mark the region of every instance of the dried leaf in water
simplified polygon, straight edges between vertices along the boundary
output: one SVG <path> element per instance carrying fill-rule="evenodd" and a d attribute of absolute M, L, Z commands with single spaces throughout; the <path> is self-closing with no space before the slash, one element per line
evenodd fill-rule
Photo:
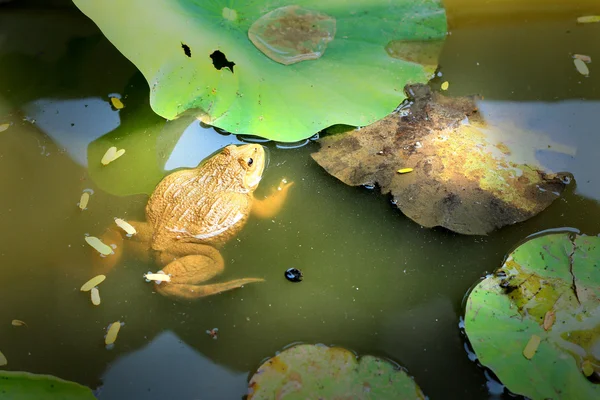
<path fill-rule="evenodd" d="M 7 365 L 7 360 L 3 353 L 0 350 L 0 366 L 4 366 Z"/>
<path fill-rule="evenodd" d="M 100 305 L 101 302 L 98 288 L 96 287 L 95 287 L 91 289 L 91 300 L 94 305 Z"/>
<path fill-rule="evenodd" d="M 118 110 L 124 108 L 124 105 L 120 99 L 115 97 L 110 97 L 111 104 L 114 105 L 112 106 Z"/>
<path fill-rule="evenodd" d="M 447 90 L 449 87 L 449 82 L 447 81 L 443 82 L 441 85 L 441 89 L 443 90 Z"/>
<path fill-rule="evenodd" d="M 553 325 L 555 321 L 555 313 L 552 311 L 547 311 L 544 318 L 543 325 L 544 330 L 548 331 Z"/>
<path fill-rule="evenodd" d="M 2 124 L 0 124 L 0 132 L 6 131 L 9 128 L 10 124 L 6 123 Z"/>
<path fill-rule="evenodd" d="M 85 210 L 87 206 L 89 201 L 90 195 L 88 192 L 83 192 L 85 193 L 82 193 L 79 204 L 78 204 L 80 209 L 83 210 Z"/>
<path fill-rule="evenodd" d="M 403 168 L 396 171 L 399 173 L 402 174 L 408 173 L 413 171 L 413 168 Z"/>
<path fill-rule="evenodd" d="M 523 355 L 528 359 L 532 359 L 535 354 L 541 341 L 540 337 L 536 335 L 532 335 L 524 350 L 523 351 Z"/>
<path fill-rule="evenodd" d="M 113 253 L 113 249 L 109 246 L 105 244 L 99 239 L 96 237 L 90 236 L 86 236 L 85 239 L 88 244 L 99 252 L 103 255 L 109 255 Z"/>
<path fill-rule="evenodd" d="M 20 320 L 15 319 L 13 320 L 12 321 L 12 325 L 15 326 L 27 326 L 27 324 L 25 322 Z"/>
<path fill-rule="evenodd" d="M 595 15 L 593 16 L 586 16 L 578 17 L 577 20 L 578 23 L 593 23 L 600 22 L 600 16 Z"/>
<path fill-rule="evenodd" d="M 121 325 L 120 321 L 116 321 L 109 326 L 107 334 L 105 340 L 105 345 L 109 345 L 114 343 L 117 337 L 119 331 L 121 327 Z"/>
<path fill-rule="evenodd" d="M 169 275 L 157 273 L 152 273 L 154 274 L 145 274 L 144 277 L 145 278 L 148 280 L 152 281 L 170 282 L 171 278 Z"/>
<path fill-rule="evenodd" d="M 125 220 L 119 218 L 115 218 L 115 223 L 127 233 L 127 234 L 132 235 L 136 234 L 137 232 L 135 228 Z"/>
<path fill-rule="evenodd" d="M 573 58 L 582 60 L 583 62 L 587 63 L 591 63 L 591 57 L 587 55 L 578 54 L 574 54 L 573 57 Z"/>
<path fill-rule="evenodd" d="M 579 73 L 585 76 L 588 76 L 589 74 L 589 70 L 585 62 L 578 58 L 576 58 L 573 60 L 576 68 Z"/>
<path fill-rule="evenodd" d="M 107 165 L 111 162 L 117 159 L 122 156 L 125 152 L 125 149 L 121 149 L 117 151 L 116 147 L 110 147 L 105 154 L 102 159 L 101 162 L 103 165 Z"/>
<path fill-rule="evenodd" d="M 101 283 L 106 279 L 106 275 L 97 275 L 88 281 L 82 286 L 80 290 L 83 291 L 89 291 Z"/>
<path fill-rule="evenodd" d="M 594 368 L 592 364 L 589 360 L 585 360 L 582 364 L 582 366 L 581 366 L 583 374 L 587 377 L 591 376 L 594 372 Z"/>

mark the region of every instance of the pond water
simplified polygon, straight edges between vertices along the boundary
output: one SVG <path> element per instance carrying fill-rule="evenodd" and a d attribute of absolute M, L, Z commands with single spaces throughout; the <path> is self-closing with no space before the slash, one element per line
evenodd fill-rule
<path fill-rule="evenodd" d="M 162 177 L 173 169 L 194 166 L 213 151 L 242 138 L 220 134 L 188 118 L 165 123 L 148 106 L 148 87 L 142 76 L 102 35 L 97 28 L 74 8 L 56 0 L 43 10 L 37 1 L 0 7 L 0 123 L 11 122 L 9 129 L 0 134 L 0 272 L 0 290 L 4 304 L 0 311 L 0 349 L 10 361 L 6 368 L 54 375 L 97 388 L 99 399 L 161 398 L 202 399 L 242 398 L 248 378 L 263 360 L 295 342 L 337 344 L 359 353 L 386 357 L 405 367 L 430 398 L 506 398 L 468 356 L 459 328 L 463 296 L 480 277 L 500 266 L 506 254 L 524 237 L 546 229 L 569 227 L 594 236 L 600 232 L 600 186 L 596 153 L 600 142 L 596 121 L 600 110 L 600 73 L 592 62 L 587 79 L 576 72 L 570 55 L 577 52 L 599 60 L 600 24 L 576 25 L 576 16 L 600 13 L 600 6 L 591 1 L 571 2 L 507 2 L 493 1 L 477 9 L 475 0 L 447 0 L 451 29 L 440 59 L 442 76 L 430 83 L 435 90 L 447 79 L 451 97 L 477 93 L 485 97 L 479 104 L 486 121 L 507 126 L 510 132 L 531 132 L 527 145 L 538 162 L 550 170 L 573 172 L 576 181 L 561 198 L 536 217 L 483 237 L 460 236 L 441 229 L 425 229 L 405 217 L 375 190 L 348 187 L 327 174 L 309 157 L 319 146 L 315 140 L 295 149 L 268 143 L 269 163 L 258 191 L 263 194 L 283 177 L 295 182 L 282 213 L 270 220 L 250 219 L 244 230 L 221 250 L 227 264 L 220 280 L 261 276 L 266 282 L 192 302 L 177 302 L 156 294 L 141 275 L 158 268 L 126 253 L 100 286 L 102 305 L 95 307 L 79 287 L 98 272 L 93 263 L 96 253 L 84 242 L 84 234 L 99 236 L 115 217 L 141 221 L 147 196 Z M 104 349 L 105 326 L 119 320 L 125 323 L 112 350 Z M 108 146 L 127 149 L 123 158 L 102 169 L 99 162 Z M 290 266 L 303 270 L 304 282 L 291 284 L 283 276 Z M 79 210 L 77 204 L 84 189 L 94 190 L 86 211 Z M 107 96 L 114 94 L 122 98 L 126 108 L 118 111 L 111 109 Z M 12 319 L 25 320 L 27 327 L 11 327 Z M 216 341 L 205 330 L 219 328 Z"/>

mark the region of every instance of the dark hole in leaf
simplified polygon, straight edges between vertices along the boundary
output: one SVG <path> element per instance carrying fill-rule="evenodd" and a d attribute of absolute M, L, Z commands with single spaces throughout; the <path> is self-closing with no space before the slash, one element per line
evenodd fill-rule
<path fill-rule="evenodd" d="M 233 68 L 235 64 L 234 62 L 228 61 L 226 57 L 223 53 L 218 50 L 215 50 L 210 56 L 213 62 L 214 67 L 218 70 L 220 70 L 223 68 L 228 68 L 233 74 Z"/>
<path fill-rule="evenodd" d="M 183 43 L 181 43 L 182 49 L 183 47 L 184 52 L 187 57 L 191 57 L 191 50 L 189 46 Z"/>

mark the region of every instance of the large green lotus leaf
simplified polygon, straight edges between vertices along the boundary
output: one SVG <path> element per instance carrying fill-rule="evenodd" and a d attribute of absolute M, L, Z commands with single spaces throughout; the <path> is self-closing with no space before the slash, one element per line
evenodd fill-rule
<path fill-rule="evenodd" d="M 231 132 L 256 135 L 284 142 L 296 141 L 308 137 L 326 127 L 338 123 L 360 126 L 367 125 L 387 115 L 404 99 L 403 87 L 408 83 L 426 82 L 428 75 L 423 65 L 395 57 L 402 52 L 395 51 L 392 58 L 385 49 L 390 41 L 438 41 L 446 36 L 446 19 L 441 0 L 334 0 L 263 1 L 233 0 L 222 1 L 179 0 L 74 0 L 75 4 L 98 25 L 109 40 L 140 69 L 149 83 L 151 91 L 150 103 L 155 112 L 170 120 L 190 108 L 205 110 L 208 114 L 205 121 Z M 248 30 L 254 22 L 271 11 L 292 4 L 333 17 L 336 21 L 335 36 L 319 59 L 284 65 L 270 59 L 254 46 L 248 36 Z M 217 50 L 236 65 L 217 69 L 210 56 Z"/>
<path fill-rule="evenodd" d="M 4 399 L 19 400 L 41 399 L 48 400 L 95 400 L 96 398 L 88 387 L 83 386 L 74 382 L 67 381 L 50 375 L 41 375 L 17 371 L 0 371 L 0 398 Z"/>
<path fill-rule="evenodd" d="M 465 331 L 482 365 L 491 369 L 508 389 L 515 393 L 534 399 L 595 399 L 600 398 L 600 307 L 600 237 L 581 236 L 571 233 L 553 233 L 529 239 L 511 253 L 501 268 L 478 284 L 470 294 L 466 304 Z M 533 336 L 540 337 L 540 344 L 534 352 L 524 351 Z"/>
<path fill-rule="evenodd" d="M 389 362 L 372 356 L 364 356 L 359 359 L 351 352 L 342 348 L 303 344 L 289 348 L 262 364 L 250 380 L 248 400 L 283 398 L 287 400 L 319 399 L 378 399 L 383 400 L 426 399 L 421 390 L 407 374 Z"/>

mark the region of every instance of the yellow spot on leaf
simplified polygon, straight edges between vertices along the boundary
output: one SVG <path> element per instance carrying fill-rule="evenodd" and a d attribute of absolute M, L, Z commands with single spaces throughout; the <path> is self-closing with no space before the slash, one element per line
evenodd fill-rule
<path fill-rule="evenodd" d="M 84 211 L 87 207 L 89 201 L 90 195 L 88 192 L 83 192 L 85 193 L 82 193 L 79 204 L 78 204 L 80 209 Z"/>
<path fill-rule="evenodd" d="M 403 168 L 396 171 L 399 173 L 402 174 L 408 173 L 413 171 L 413 168 Z"/>
<path fill-rule="evenodd" d="M 108 332 L 105 339 L 105 344 L 108 345 L 113 344 L 116 340 L 119 331 L 121 327 L 121 325 L 120 321 L 116 321 L 109 326 Z"/>
<path fill-rule="evenodd" d="M 583 374 L 587 377 L 591 376 L 594 372 L 594 368 L 592 364 L 589 360 L 585 360 L 582 364 L 582 370 Z"/>
<path fill-rule="evenodd" d="M 587 55 L 578 54 L 574 54 L 573 57 L 575 59 L 579 59 L 586 63 L 591 63 L 591 57 Z"/>
<path fill-rule="evenodd" d="M 449 87 L 449 82 L 447 81 L 443 82 L 441 85 L 441 89 L 443 90 L 447 90 Z"/>
<path fill-rule="evenodd" d="M 3 353 L 0 350 L 0 366 L 4 366 L 8 364 L 7 360 Z"/>
<path fill-rule="evenodd" d="M 119 218 L 115 218 L 115 223 L 127 233 L 127 234 L 132 235 L 136 234 L 137 232 L 135 228 L 125 220 Z"/>
<path fill-rule="evenodd" d="M 553 325 L 555 321 L 555 313 L 552 311 L 547 311 L 544 317 L 543 326 L 544 330 L 548 331 Z"/>
<path fill-rule="evenodd" d="M 593 23 L 600 22 L 600 16 L 595 15 L 593 16 L 586 16 L 578 17 L 577 20 L 578 23 Z"/>
<path fill-rule="evenodd" d="M 99 252 L 104 255 L 108 255 L 113 253 L 113 251 L 111 247 L 105 244 L 99 239 L 96 237 L 90 236 L 86 236 L 85 239 L 88 244 Z"/>
<path fill-rule="evenodd" d="M 94 305 L 100 305 L 101 302 L 98 288 L 96 287 L 95 287 L 91 289 L 91 300 Z"/>
<path fill-rule="evenodd" d="M 6 131 L 10 126 L 10 124 L 6 123 L 2 124 L 0 124 L 0 132 Z"/>
<path fill-rule="evenodd" d="M 523 349 L 523 354 L 527 359 L 531 359 L 535 354 L 541 341 L 540 337 L 536 335 L 532 335 L 524 350 Z"/>
<path fill-rule="evenodd" d="M 576 68 L 579 73 L 585 76 L 588 76 L 589 74 L 589 70 L 585 62 L 578 58 L 576 58 L 573 60 Z"/>
<path fill-rule="evenodd" d="M 111 104 L 114 105 L 112 106 L 118 110 L 124 108 L 124 105 L 120 99 L 115 97 L 110 97 Z"/>
<path fill-rule="evenodd" d="M 82 291 L 89 291 L 93 288 L 101 283 L 106 279 L 106 275 L 97 275 L 85 283 L 80 289 Z"/>
<path fill-rule="evenodd" d="M 12 325 L 15 326 L 19 327 L 22 326 L 27 326 L 27 324 L 23 321 L 15 319 L 13 320 L 12 321 Z"/>
<path fill-rule="evenodd" d="M 166 282 L 170 282 L 171 278 L 169 275 L 157 273 L 155 274 L 145 274 L 144 277 L 145 278 L 152 281 L 152 280 L 157 281 Z"/>
<path fill-rule="evenodd" d="M 235 10 L 225 7 L 224 9 L 223 7 L 222 14 L 223 18 L 224 18 L 231 21 L 235 21 L 237 18 L 237 13 Z"/>
<path fill-rule="evenodd" d="M 117 147 L 110 147 L 106 152 L 102 158 L 101 162 L 103 165 L 107 165 L 111 162 L 117 159 L 122 156 L 125 152 L 125 150 L 121 149 L 117 151 Z"/>

